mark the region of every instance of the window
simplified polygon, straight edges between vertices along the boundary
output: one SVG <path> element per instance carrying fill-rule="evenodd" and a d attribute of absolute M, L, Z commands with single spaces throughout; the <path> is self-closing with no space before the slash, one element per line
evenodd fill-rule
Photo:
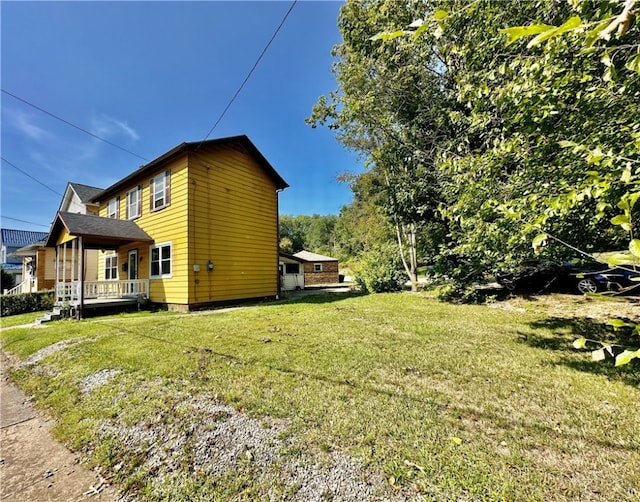
<path fill-rule="evenodd" d="M 115 218 L 115 219 L 119 218 L 119 197 L 112 199 L 108 202 L 107 207 L 107 217 L 110 218 Z"/>
<path fill-rule="evenodd" d="M 285 263 L 285 273 L 290 274 L 299 274 L 299 264 L 297 263 L 293 264 L 289 263 Z"/>
<path fill-rule="evenodd" d="M 111 255 L 105 256 L 104 261 L 105 267 L 105 280 L 117 280 L 118 271 L 117 266 L 117 255 Z"/>
<path fill-rule="evenodd" d="M 133 219 L 141 216 L 142 208 L 142 186 L 138 186 L 127 193 L 127 219 Z"/>
<path fill-rule="evenodd" d="M 150 262 L 150 278 L 171 278 L 171 265 L 172 247 L 171 243 L 165 243 L 150 247 L 150 253 L 151 257 Z"/>
<path fill-rule="evenodd" d="M 169 205 L 170 201 L 170 171 L 166 171 L 163 173 L 156 176 L 150 180 L 150 207 L 151 211 L 159 210 Z"/>
<path fill-rule="evenodd" d="M 314 263 L 314 272 L 322 272 L 323 270 L 322 264 L 320 263 Z"/>

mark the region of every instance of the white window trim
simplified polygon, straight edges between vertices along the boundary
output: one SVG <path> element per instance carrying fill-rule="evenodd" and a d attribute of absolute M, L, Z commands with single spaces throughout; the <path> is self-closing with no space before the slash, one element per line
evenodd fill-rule
<path fill-rule="evenodd" d="M 118 256 L 115 252 L 104 256 L 103 260 L 104 268 L 104 279 L 109 281 L 113 280 L 117 281 L 119 279 L 118 262 Z M 111 277 L 107 279 L 106 274 L 107 269 L 112 270 L 114 267 L 112 266 L 107 267 L 107 261 L 110 261 L 115 258 L 116 262 L 115 265 L 115 277 Z"/>
<path fill-rule="evenodd" d="M 314 270 L 312 271 L 319 273 L 319 272 L 323 272 L 323 267 L 322 263 L 314 263 Z"/>
<path fill-rule="evenodd" d="M 119 201 L 118 198 L 113 198 L 108 201 L 107 206 L 107 218 L 111 218 L 116 219 L 118 218 Z M 113 202 L 114 206 L 114 213 L 110 212 L 110 209 Z"/>
<path fill-rule="evenodd" d="M 170 205 L 170 178 L 171 174 L 170 171 L 165 171 L 151 178 L 151 185 L 152 187 L 150 196 L 151 200 L 151 211 L 153 212 L 161 210 Z M 158 179 L 163 179 L 164 187 L 162 193 L 163 205 L 156 207 L 155 203 L 156 201 L 156 180 L 160 180 Z"/>
<path fill-rule="evenodd" d="M 174 256 L 173 251 L 173 245 L 171 241 L 165 242 L 149 246 L 149 279 L 168 279 L 172 278 L 173 266 L 173 260 Z M 154 249 L 160 249 L 169 245 L 170 253 L 170 257 L 169 261 L 170 267 L 170 274 L 162 274 L 162 260 L 160 260 L 159 265 L 159 275 L 152 275 L 152 253 Z"/>
<path fill-rule="evenodd" d="M 142 200 L 142 191 L 141 186 L 136 186 L 136 187 L 128 191 L 126 196 L 127 212 L 127 218 L 130 220 L 138 218 L 141 216 Z M 134 207 L 135 213 L 133 215 L 131 210 L 132 206 L 130 199 L 132 193 L 137 193 L 137 198 Z"/>

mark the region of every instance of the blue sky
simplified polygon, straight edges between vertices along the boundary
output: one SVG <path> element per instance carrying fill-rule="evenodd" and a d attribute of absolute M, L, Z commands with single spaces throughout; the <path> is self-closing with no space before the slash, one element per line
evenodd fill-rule
<path fill-rule="evenodd" d="M 1 88 L 150 161 L 181 143 L 203 139 L 246 76 L 288 10 L 292 2 L 1 2 Z M 280 197 L 280 214 L 335 214 L 352 199 L 350 189 L 336 180 L 337 174 L 361 170 L 355 154 L 344 150 L 326 127 L 313 129 L 304 123 L 318 97 L 337 87 L 331 71 L 331 48 L 341 40 L 336 22 L 341 2 L 298 2 L 254 73 L 211 137 L 246 134 L 291 186 Z M 45 231 L 60 203 L 61 196 L 68 180 L 104 188 L 135 170 L 146 161 L 93 138 L 3 93 L 1 97 L 1 157 L 45 183 L 53 192 L 2 161 L 1 194 L 2 227 Z M 18 222 L 7 217 L 33 222 L 39 225 Z"/>

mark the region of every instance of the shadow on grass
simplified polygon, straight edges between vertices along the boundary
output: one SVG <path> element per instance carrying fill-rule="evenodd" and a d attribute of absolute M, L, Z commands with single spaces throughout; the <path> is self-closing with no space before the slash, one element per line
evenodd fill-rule
<path fill-rule="evenodd" d="M 630 347 L 638 347 L 640 343 L 637 336 L 633 336 L 631 330 L 622 330 L 614 331 L 610 325 L 587 318 L 565 318 L 551 317 L 547 319 L 532 321 L 529 325 L 533 330 L 526 332 L 520 332 L 520 341 L 534 348 L 558 352 L 558 358 L 556 364 L 565 366 L 577 371 L 591 373 L 597 375 L 605 376 L 613 381 L 618 381 L 636 387 L 640 386 L 640 361 L 636 359 L 626 366 L 615 367 L 614 355 L 623 351 L 621 346 Z M 606 359 L 602 361 L 592 361 L 590 350 L 602 349 L 601 343 L 588 342 L 586 349 L 581 350 L 573 348 L 573 342 L 581 337 L 591 340 L 596 340 L 606 344 L 613 344 L 613 355 L 605 351 Z"/>
<path fill-rule="evenodd" d="M 267 306 L 278 304 L 321 304 L 337 302 L 350 298 L 367 295 L 360 291 L 351 290 L 335 292 L 323 290 L 303 290 L 301 291 L 291 292 L 287 296 L 275 301 L 264 303 L 260 305 Z"/>

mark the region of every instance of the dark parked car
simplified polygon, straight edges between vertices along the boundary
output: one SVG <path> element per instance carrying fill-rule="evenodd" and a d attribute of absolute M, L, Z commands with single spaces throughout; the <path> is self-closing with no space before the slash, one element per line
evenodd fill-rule
<path fill-rule="evenodd" d="M 497 282 L 506 288 L 513 291 L 534 292 L 563 292 L 592 293 L 604 291 L 625 291 L 629 288 L 640 292 L 640 282 L 634 282 L 632 278 L 640 278 L 640 270 L 636 271 L 631 267 L 608 267 L 608 265 L 597 262 L 581 262 L 577 263 L 567 262 L 560 265 L 535 261 L 531 261 L 515 272 L 499 272 L 496 276 Z"/>
<path fill-rule="evenodd" d="M 576 286 L 579 292 L 584 293 L 593 293 L 601 291 L 614 291 L 635 292 L 640 293 L 640 270 L 635 270 L 630 266 L 628 267 L 616 267 L 594 272 L 579 272 L 575 274 L 576 280 Z"/>

